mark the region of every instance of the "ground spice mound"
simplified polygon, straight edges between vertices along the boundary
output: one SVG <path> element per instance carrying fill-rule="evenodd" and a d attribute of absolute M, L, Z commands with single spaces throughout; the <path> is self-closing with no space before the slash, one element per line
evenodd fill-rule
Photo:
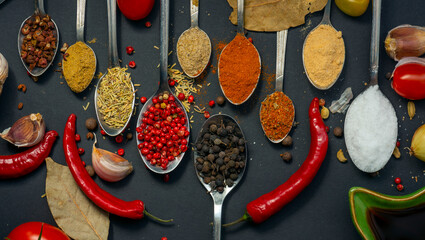
<path fill-rule="evenodd" d="M 237 104 L 244 102 L 250 95 L 257 85 L 259 75 L 261 70 L 260 57 L 254 46 L 241 34 L 237 34 L 235 38 L 224 48 L 220 56 L 218 68 L 219 70 L 219 80 L 224 94 L 232 103 Z"/>
<path fill-rule="evenodd" d="M 345 56 L 345 47 L 341 32 L 335 30 L 331 25 L 320 25 L 307 36 L 303 52 L 303 59 L 305 68 L 309 78 L 316 87 L 323 89 L 330 87 L 336 80 L 343 67 Z"/>
<path fill-rule="evenodd" d="M 267 97 L 262 103 L 260 114 L 260 120 L 266 136 L 273 140 L 279 140 L 283 138 L 288 134 L 291 129 L 293 122 L 295 114 L 294 107 L 291 100 L 282 91 L 277 91 Z"/>
<path fill-rule="evenodd" d="M 66 54 L 68 54 L 66 60 L 63 60 L 63 74 L 68 85 L 73 92 L 79 93 L 86 89 L 91 82 L 96 68 L 96 60 L 95 56 L 93 52 L 87 45 L 80 41 L 74 44 L 67 49 Z"/>

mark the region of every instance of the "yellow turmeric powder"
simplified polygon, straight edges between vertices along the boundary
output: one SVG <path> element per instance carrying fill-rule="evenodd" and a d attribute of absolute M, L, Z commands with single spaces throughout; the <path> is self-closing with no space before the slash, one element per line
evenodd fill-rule
<path fill-rule="evenodd" d="M 86 89 L 92 80 L 94 73 L 96 69 L 96 61 L 94 53 L 85 43 L 79 41 L 74 44 L 68 48 L 65 54 L 62 65 L 63 69 L 63 74 L 68 85 L 73 92 L 79 93 Z"/>
<path fill-rule="evenodd" d="M 336 31 L 331 25 L 320 25 L 309 34 L 305 42 L 303 53 L 303 60 L 306 72 L 313 85 L 320 89 L 327 89 L 335 83 L 343 67 L 345 56 L 345 47 L 341 31 Z"/>

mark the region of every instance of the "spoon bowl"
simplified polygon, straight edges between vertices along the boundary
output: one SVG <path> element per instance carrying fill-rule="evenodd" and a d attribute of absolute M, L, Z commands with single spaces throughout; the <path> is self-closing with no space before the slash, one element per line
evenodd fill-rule
<path fill-rule="evenodd" d="M 133 100 L 131 104 L 131 110 L 128 116 L 126 123 L 120 128 L 113 128 L 108 125 L 103 119 L 102 115 L 99 111 L 97 102 L 98 96 L 98 90 L 101 83 L 106 75 L 107 75 L 110 68 L 120 67 L 119 59 L 118 57 L 117 40 L 116 17 L 116 0 L 107 0 L 108 16 L 108 35 L 109 39 L 108 46 L 108 50 L 109 66 L 107 71 L 99 80 L 96 86 L 94 98 L 95 109 L 97 118 L 100 125 L 107 135 L 112 136 L 116 136 L 124 131 L 131 119 L 131 117 L 134 111 L 135 101 L 135 92 L 133 82 L 131 81 L 131 87 L 133 94 Z"/>
<path fill-rule="evenodd" d="M 160 49 L 160 77 L 159 88 L 154 95 L 150 97 L 141 110 L 137 122 L 137 126 L 141 125 L 144 113 L 153 105 L 152 101 L 154 97 L 159 95 L 160 93 L 167 92 L 174 97 L 177 107 L 181 108 L 186 120 L 184 125 L 190 133 L 189 119 L 186 111 L 183 105 L 178 98 L 174 95 L 169 87 L 168 82 L 168 60 L 169 28 L 169 0 L 161 0 L 161 21 L 160 40 L 161 44 Z M 166 169 L 160 168 L 162 167 L 156 165 L 152 165 L 148 159 L 138 150 L 145 166 L 155 173 L 160 174 L 165 174 L 170 172 L 174 170 L 180 163 L 184 156 L 185 152 L 181 152 L 175 159 L 169 162 Z M 137 137 L 137 144 L 138 146 L 141 142 Z M 187 142 L 189 142 L 190 134 L 186 138 Z"/>
<path fill-rule="evenodd" d="M 210 48 L 208 59 L 212 58 L 211 57 L 211 50 L 212 48 L 210 39 L 206 32 L 199 28 L 198 20 L 199 10 L 199 0 L 197 4 L 193 4 L 193 0 L 190 0 L 191 9 L 190 7 L 191 15 L 191 27 L 183 32 L 180 36 L 178 40 L 177 45 L 179 45 L 179 42 L 184 35 L 188 33 L 188 31 L 192 29 L 192 28 L 196 28 L 200 30 L 202 35 L 203 34 L 208 38 L 209 46 L 209 50 Z M 187 75 L 191 78 L 195 78 L 201 75 L 205 70 L 208 65 L 209 62 L 207 61 L 204 67 L 195 75 L 189 74 L 186 70 L 182 65 L 179 56 L 179 54 L 177 54 L 178 60 L 182 68 L 186 75 Z"/>
<path fill-rule="evenodd" d="M 21 30 L 28 20 L 34 18 L 38 15 L 43 16 L 47 15 L 44 10 L 44 4 L 43 0 L 35 0 L 35 10 L 34 14 L 25 19 L 22 23 L 19 29 L 17 44 L 18 42 L 18 50 L 20 57 L 21 60 L 25 68 L 30 75 L 34 77 L 37 77 L 43 74 L 50 66 L 52 64 L 55 57 L 58 49 L 59 47 L 59 31 L 57 26 L 53 19 L 50 18 L 50 20 L 54 25 L 53 36 L 56 38 L 55 47 L 54 53 L 51 60 L 49 61 L 48 65 L 44 68 L 39 67 L 35 67 L 31 70 L 29 66 L 24 60 L 21 55 L 22 48 L 21 47 L 25 36 L 22 34 Z"/>
<path fill-rule="evenodd" d="M 332 81 L 330 84 L 324 87 L 317 84 L 313 81 L 309 75 L 307 69 L 306 71 L 306 66 L 304 56 L 304 51 L 306 43 L 306 41 L 312 32 L 313 32 L 319 27 L 322 25 L 327 25 L 337 32 L 337 31 L 332 25 L 330 20 L 330 16 L 331 0 L 328 0 L 327 4 L 325 8 L 323 17 L 320 23 L 312 30 L 309 33 L 305 39 L 304 44 L 303 42 L 302 58 L 304 70 L 310 83 L 316 88 L 320 90 L 326 90 L 331 88 L 337 81 L 342 71 L 343 67 L 345 63 L 345 56 L 343 60 L 341 69 L 337 76 Z"/>
<path fill-rule="evenodd" d="M 233 183 L 232 187 L 226 186 L 224 187 L 224 191 L 221 193 L 211 188 L 209 184 L 204 183 L 203 179 L 200 172 L 196 168 L 196 159 L 200 156 L 197 151 L 194 151 L 194 164 L 198 179 L 208 192 L 213 199 L 214 205 L 214 239 L 219 240 L 221 237 L 221 227 L 222 207 L 224 200 L 229 193 L 235 188 L 242 178 L 245 172 L 248 157 L 246 141 L 244 145 L 245 149 L 245 156 L 244 160 L 245 166 L 239 174 L 237 179 Z M 212 123 L 222 123 L 220 122 L 229 123 L 233 123 L 237 129 L 239 129 L 244 140 L 245 137 L 239 124 L 231 117 L 227 115 L 223 114 L 216 114 L 207 119 L 204 123 L 197 137 L 197 143 L 207 131 Z"/>
<path fill-rule="evenodd" d="M 256 83 L 251 92 L 242 102 L 235 102 L 229 99 L 229 98 L 223 88 L 221 81 L 220 81 L 219 82 L 220 88 L 224 95 L 227 100 L 228 101 L 234 105 L 240 105 L 244 103 L 248 100 L 255 90 L 258 84 L 259 78 L 260 78 L 261 68 L 261 59 L 257 49 L 255 47 L 246 37 L 244 34 L 244 0 L 238 0 L 237 15 L 237 24 L 238 22 L 237 30 L 237 34 L 243 35 L 242 36 L 246 39 L 243 39 L 249 42 L 248 47 L 254 48 L 258 56 L 259 65 L 260 70 L 258 74 Z M 220 56 L 218 62 L 218 72 L 219 80 L 220 80 L 220 66 L 221 59 L 223 52 L 225 52 L 227 47 L 231 44 L 229 42 L 223 49 L 220 54 Z M 235 40 L 237 36 L 231 41 L 231 42 L 235 41 Z"/>

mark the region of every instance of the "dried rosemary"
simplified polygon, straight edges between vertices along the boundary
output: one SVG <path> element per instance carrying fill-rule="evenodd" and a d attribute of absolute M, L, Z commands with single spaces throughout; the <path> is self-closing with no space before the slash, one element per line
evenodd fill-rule
<path fill-rule="evenodd" d="M 98 109 L 107 125 L 112 128 L 121 128 L 126 124 L 132 113 L 132 104 L 134 100 L 134 93 L 131 81 L 130 73 L 126 72 L 127 68 L 114 67 L 116 68 L 110 68 L 99 85 L 98 92 L 97 103 Z"/>

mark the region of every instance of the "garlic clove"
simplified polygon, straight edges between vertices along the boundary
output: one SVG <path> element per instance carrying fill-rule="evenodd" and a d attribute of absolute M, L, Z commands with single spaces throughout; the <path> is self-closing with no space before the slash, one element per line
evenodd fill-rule
<path fill-rule="evenodd" d="M 8 76 L 8 63 L 5 57 L 0 53 L 0 95 L 1 95 L 3 87 L 4 84 L 6 79 Z"/>
<path fill-rule="evenodd" d="M 385 48 L 388 55 L 393 59 L 397 61 L 405 57 L 419 57 L 425 53 L 425 28 L 417 26 L 407 25 L 401 25 L 389 31 L 385 40 Z"/>
<path fill-rule="evenodd" d="M 14 123 L 12 127 L 5 129 L 0 135 L 0 137 L 8 141 L 14 145 L 18 147 L 30 147 L 35 145 L 41 141 L 45 133 L 45 124 L 41 114 L 40 113 L 34 114 L 34 113 L 27 116 L 22 117 Z"/>
<path fill-rule="evenodd" d="M 109 182 L 116 182 L 121 180 L 131 173 L 133 170 L 132 164 L 128 161 L 122 157 L 114 153 L 107 151 L 103 149 L 100 149 L 95 146 L 97 142 L 96 135 L 95 136 L 95 141 L 93 145 L 92 156 L 92 164 L 95 171 L 98 176 L 102 179 Z"/>

